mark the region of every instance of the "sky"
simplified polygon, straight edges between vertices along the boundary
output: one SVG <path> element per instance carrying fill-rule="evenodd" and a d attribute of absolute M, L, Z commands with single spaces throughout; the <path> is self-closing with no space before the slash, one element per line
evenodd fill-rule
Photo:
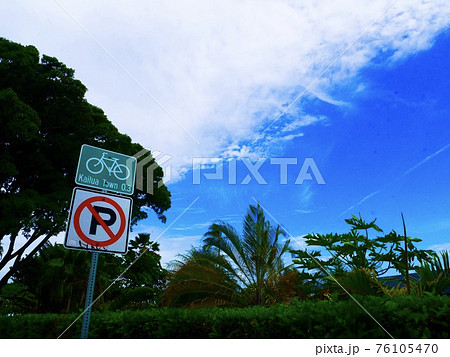
<path fill-rule="evenodd" d="M 408 235 L 424 239 L 418 247 L 437 250 L 450 249 L 450 190 L 448 182 L 450 171 L 449 81 L 450 75 L 450 3 L 446 0 L 419 0 L 215 1 L 125 1 L 49 0 L 36 2 L 17 0 L 0 2 L 0 36 L 25 45 L 34 45 L 41 53 L 56 57 L 75 70 L 75 76 L 88 87 L 87 101 L 101 108 L 118 129 L 151 150 L 166 172 L 165 182 L 172 194 L 172 207 L 167 213 L 167 224 L 161 224 L 153 214 L 133 228 L 131 236 L 148 231 L 160 244 L 164 264 L 197 245 L 214 220 L 225 220 L 240 231 L 248 206 L 259 202 L 272 222 L 283 226 L 293 238 L 293 248 L 301 248 L 302 238 L 307 233 L 341 233 L 349 231 L 344 219 L 360 213 L 365 220 L 375 220 L 385 232 L 402 231 L 401 212 L 405 217 Z"/>

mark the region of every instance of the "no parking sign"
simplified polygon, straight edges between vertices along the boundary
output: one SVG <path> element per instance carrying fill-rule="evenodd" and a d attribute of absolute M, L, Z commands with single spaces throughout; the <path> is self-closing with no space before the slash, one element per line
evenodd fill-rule
<path fill-rule="evenodd" d="M 112 253 L 126 254 L 128 245 L 129 223 L 132 205 L 132 199 L 127 197 L 119 196 L 96 192 L 84 189 L 74 188 L 71 207 L 64 245 L 67 248 Z"/>

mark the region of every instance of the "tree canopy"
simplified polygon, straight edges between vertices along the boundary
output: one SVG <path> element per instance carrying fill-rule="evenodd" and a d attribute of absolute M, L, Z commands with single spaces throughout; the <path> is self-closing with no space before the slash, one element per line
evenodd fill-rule
<path fill-rule="evenodd" d="M 38 50 L 32 46 L 25 46 L 0 38 L 0 122 L 2 129 L 0 133 L 0 241 L 5 248 L 1 252 L 0 270 L 12 263 L 11 269 L 0 279 L 0 289 L 26 259 L 38 251 L 49 238 L 64 230 L 81 144 L 88 144 L 132 156 L 143 149 L 142 145 L 132 142 L 129 136 L 121 133 L 107 118 L 102 110 L 87 102 L 85 96 L 87 89 L 74 75 L 74 71 L 55 58 L 44 55 L 40 57 Z M 153 194 L 136 191 L 133 197 L 133 210 L 132 225 L 148 216 L 149 209 L 154 211 L 159 219 L 165 223 L 164 212 L 171 206 L 170 193 L 165 186 L 158 187 L 157 182 L 162 179 L 163 171 L 159 166 L 153 173 Z M 18 244 L 18 235 L 24 235 L 27 241 L 23 244 Z M 145 166 L 154 165 L 155 160 L 150 160 Z M 147 187 L 146 176 L 143 187 Z"/>

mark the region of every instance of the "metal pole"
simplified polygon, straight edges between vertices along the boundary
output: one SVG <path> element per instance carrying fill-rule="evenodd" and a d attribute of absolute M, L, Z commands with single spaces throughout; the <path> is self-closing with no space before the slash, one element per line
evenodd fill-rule
<path fill-rule="evenodd" d="M 92 252 L 91 262 L 89 276 L 87 289 L 85 301 L 85 312 L 83 318 L 81 337 L 83 339 L 87 339 L 88 337 L 89 328 L 91 311 L 91 306 L 93 299 L 94 290 L 96 275 L 98 259 L 98 252 Z"/>

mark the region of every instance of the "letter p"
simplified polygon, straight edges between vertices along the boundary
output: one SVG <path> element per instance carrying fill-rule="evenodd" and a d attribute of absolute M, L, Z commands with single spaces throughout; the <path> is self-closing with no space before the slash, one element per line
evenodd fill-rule
<path fill-rule="evenodd" d="M 112 225 L 116 222 L 117 216 L 114 210 L 111 209 L 106 207 L 98 206 L 93 206 L 94 210 L 100 215 L 101 213 L 109 215 L 109 218 L 106 220 L 102 218 L 103 221 L 108 227 Z M 92 216 L 91 221 L 90 227 L 89 234 L 94 235 L 96 235 L 97 231 L 97 226 L 101 225 L 94 216 Z"/>

